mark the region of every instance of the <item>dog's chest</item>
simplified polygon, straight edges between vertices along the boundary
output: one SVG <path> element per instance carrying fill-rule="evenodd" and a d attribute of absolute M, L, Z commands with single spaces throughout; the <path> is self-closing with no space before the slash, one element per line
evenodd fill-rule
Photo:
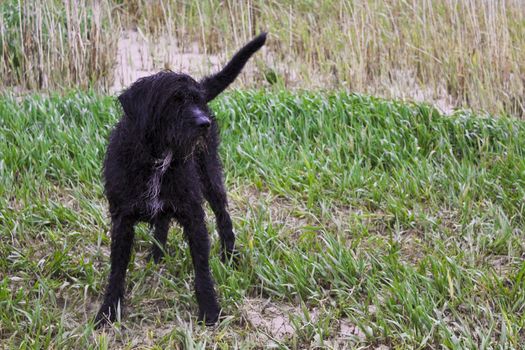
<path fill-rule="evenodd" d="M 168 151 L 163 158 L 157 160 L 154 164 L 152 173 L 148 181 L 146 191 L 144 195 L 146 201 L 146 205 L 149 213 L 153 216 L 157 215 L 158 213 L 162 211 L 165 205 L 165 200 L 163 200 L 161 195 L 163 188 L 163 184 L 165 176 L 172 162 L 173 154 Z"/>
<path fill-rule="evenodd" d="M 193 161 L 187 162 L 182 165 L 174 160 L 173 153 L 169 152 L 162 158 L 157 160 L 147 182 L 145 191 L 143 194 L 143 202 L 146 206 L 146 210 L 149 216 L 155 216 L 161 212 L 175 212 L 181 201 L 187 201 L 191 199 L 198 199 L 198 191 L 194 190 L 193 179 L 197 178 L 195 171 L 195 167 Z"/>

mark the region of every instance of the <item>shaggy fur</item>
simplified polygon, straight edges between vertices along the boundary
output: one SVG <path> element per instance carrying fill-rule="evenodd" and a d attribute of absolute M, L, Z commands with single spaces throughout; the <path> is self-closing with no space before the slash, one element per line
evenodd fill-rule
<path fill-rule="evenodd" d="M 218 319 L 220 311 L 209 266 L 210 239 L 205 224 L 205 214 L 202 206 L 203 196 L 209 203 L 215 215 L 221 243 L 221 254 L 224 261 L 233 254 L 235 240 L 230 217 L 226 209 L 227 205 L 226 193 L 223 184 L 221 164 L 217 152 L 219 142 L 218 125 L 207 104 L 233 82 L 251 56 L 265 43 L 266 33 L 260 35 L 244 46 L 220 72 L 198 82 L 187 75 L 166 71 L 138 80 L 118 98 L 125 113 L 111 134 L 104 165 L 105 191 L 108 201 L 112 224 L 111 233 L 111 270 L 104 300 L 95 320 L 97 326 L 114 321 L 122 303 L 125 290 L 125 276 L 133 244 L 134 226 L 138 221 L 149 222 L 154 228 L 154 236 L 161 246 L 153 245 L 151 256 L 156 263 L 161 259 L 170 223 L 173 218 L 182 226 L 189 245 L 195 272 L 195 292 L 199 307 L 198 320 L 213 325 Z"/>

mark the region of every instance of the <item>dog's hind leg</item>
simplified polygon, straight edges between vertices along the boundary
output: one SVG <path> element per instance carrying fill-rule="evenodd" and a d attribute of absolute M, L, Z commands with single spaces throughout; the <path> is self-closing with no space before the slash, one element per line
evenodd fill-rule
<path fill-rule="evenodd" d="M 159 263 L 162 258 L 164 254 L 164 249 L 166 244 L 169 227 L 170 222 L 170 218 L 166 215 L 165 216 L 161 216 L 157 218 L 154 222 L 154 235 L 155 241 L 153 244 L 150 256 L 155 263 Z"/>
<path fill-rule="evenodd" d="M 219 234 L 221 242 L 221 257 L 224 262 L 232 257 L 235 249 L 235 237 L 230 216 L 227 210 L 227 197 L 224 185 L 222 173 L 222 167 L 217 154 L 210 151 L 210 153 L 203 153 L 199 155 L 199 166 L 202 185 L 202 189 L 204 196 L 210 205 L 215 215 Z"/>
<path fill-rule="evenodd" d="M 206 325 L 212 325 L 216 323 L 219 317 L 220 309 L 214 288 L 214 284 L 209 265 L 210 242 L 209 235 L 206 228 L 204 218 L 204 212 L 200 204 L 197 203 L 188 205 L 187 211 L 176 213 L 176 218 L 183 227 L 186 236 L 188 240 L 195 273 L 195 290 L 199 308 L 199 313 L 198 318 L 199 322 L 205 322 Z"/>
<path fill-rule="evenodd" d="M 97 328 L 106 323 L 116 321 L 119 304 L 122 309 L 122 305 L 125 289 L 125 278 L 127 267 L 129 263 L 133 243 L 134 229 L 135 221 L 129 218 L 117 217 L 112 218 L 111 243 L 111 270 L 108 285 L 106 289 L 104 300 L 102 305 L 98 313 L 95 318 L 95 324 Z"/>

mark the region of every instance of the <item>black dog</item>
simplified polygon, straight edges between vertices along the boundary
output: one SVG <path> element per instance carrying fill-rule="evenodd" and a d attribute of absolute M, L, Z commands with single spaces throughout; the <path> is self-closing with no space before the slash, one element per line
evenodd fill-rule
<path fill-rule="evenodd" d="M 118 308 L 122 303 L 125 289 L 125 276 L 133 244 L 134 226 L 140 220 L 154 226 L 154 238 L 163 246 L 166 242 L 170 222 L 173 217 L 180 223 L 188 240 L 195 272 L 195 290 L 199 308 L 198 319 L 208 325 L 216 323 L 220 313 L 209 265 L 210 240 L 205 224 L 205 214 L 202 206 L 203 196 L 209 203 L 215 215 L 221 242 L 221 257 L 226 261 L 234 252 L 234 236 L 230 217 L 226 209 L 227 201 L 223 182 L 221 165 L 217 152 L 219 141 L 218 126 L 207 104 L 233 82 L 251 56 L 264 45 L 267 35 L 263 33 L 244 46 L 221 71 L 198 82 L 187 75 L 166 71 L 139 80 L 118 97 L 125 113 L 111 134 L 104 164 L 105 192 L 108 200 L 112 223 L 111 234 L 111 270 L 103 304 L 95 319 L 96 326 L 115 321 Z M 150 254 L 156 263 L 162 258 L 162 248 L 155 244 Z"/>

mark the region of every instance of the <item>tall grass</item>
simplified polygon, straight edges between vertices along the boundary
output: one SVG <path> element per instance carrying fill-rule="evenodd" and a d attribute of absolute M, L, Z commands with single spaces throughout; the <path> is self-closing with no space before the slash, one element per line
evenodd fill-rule
<path fill-rule="evenodd" d="M 230 53 L 258 31 L 267 30 L 271 33 L 264 59 L 257 61 L 263 73 L 242 81 L 245 86 L 261 85 L 260 75 L 271 83 L 280 83 L 288 87 L 346 88 L 352 91 L 415 99 L 438 100 L 454 106 L 460 106 L 523 117 L 525 113 L 525 2 L 518 0 L 470 0 L 460 1 L 402 0 L 256 1 L 148 1 L 144 0 L 96 2 L 86 1 L 32 3 L 10 0 L 1 5 L 0 36 L 3 60 L 0 64 L 0 72 L 5 78 L 4 85 L 24 85 L 30 87 L 70 86 L 95 84 L 107 88 L 111 85 L 111 67 L 114 61 L 115 40 L 123 29 L 137 29 L 152 42 L 164 38 L 177 43 L 183 52 L 195 42 L 204 54 Z"/>
<path fill-rule="evenodd" d="M 114 36 L 115 25 L 111 22 L 110 7 L 103 2 L 93 1 L 47 1 L 39 2 L 18 0 L 8 0 L 0 3 L 0 70 L 4 86 L 16 86 L 23 89 L 39 89 L 43 90 L 75 87 L 86 88 L 103 88 L 112 83 L 113 63 L 118 36 Z"/>

